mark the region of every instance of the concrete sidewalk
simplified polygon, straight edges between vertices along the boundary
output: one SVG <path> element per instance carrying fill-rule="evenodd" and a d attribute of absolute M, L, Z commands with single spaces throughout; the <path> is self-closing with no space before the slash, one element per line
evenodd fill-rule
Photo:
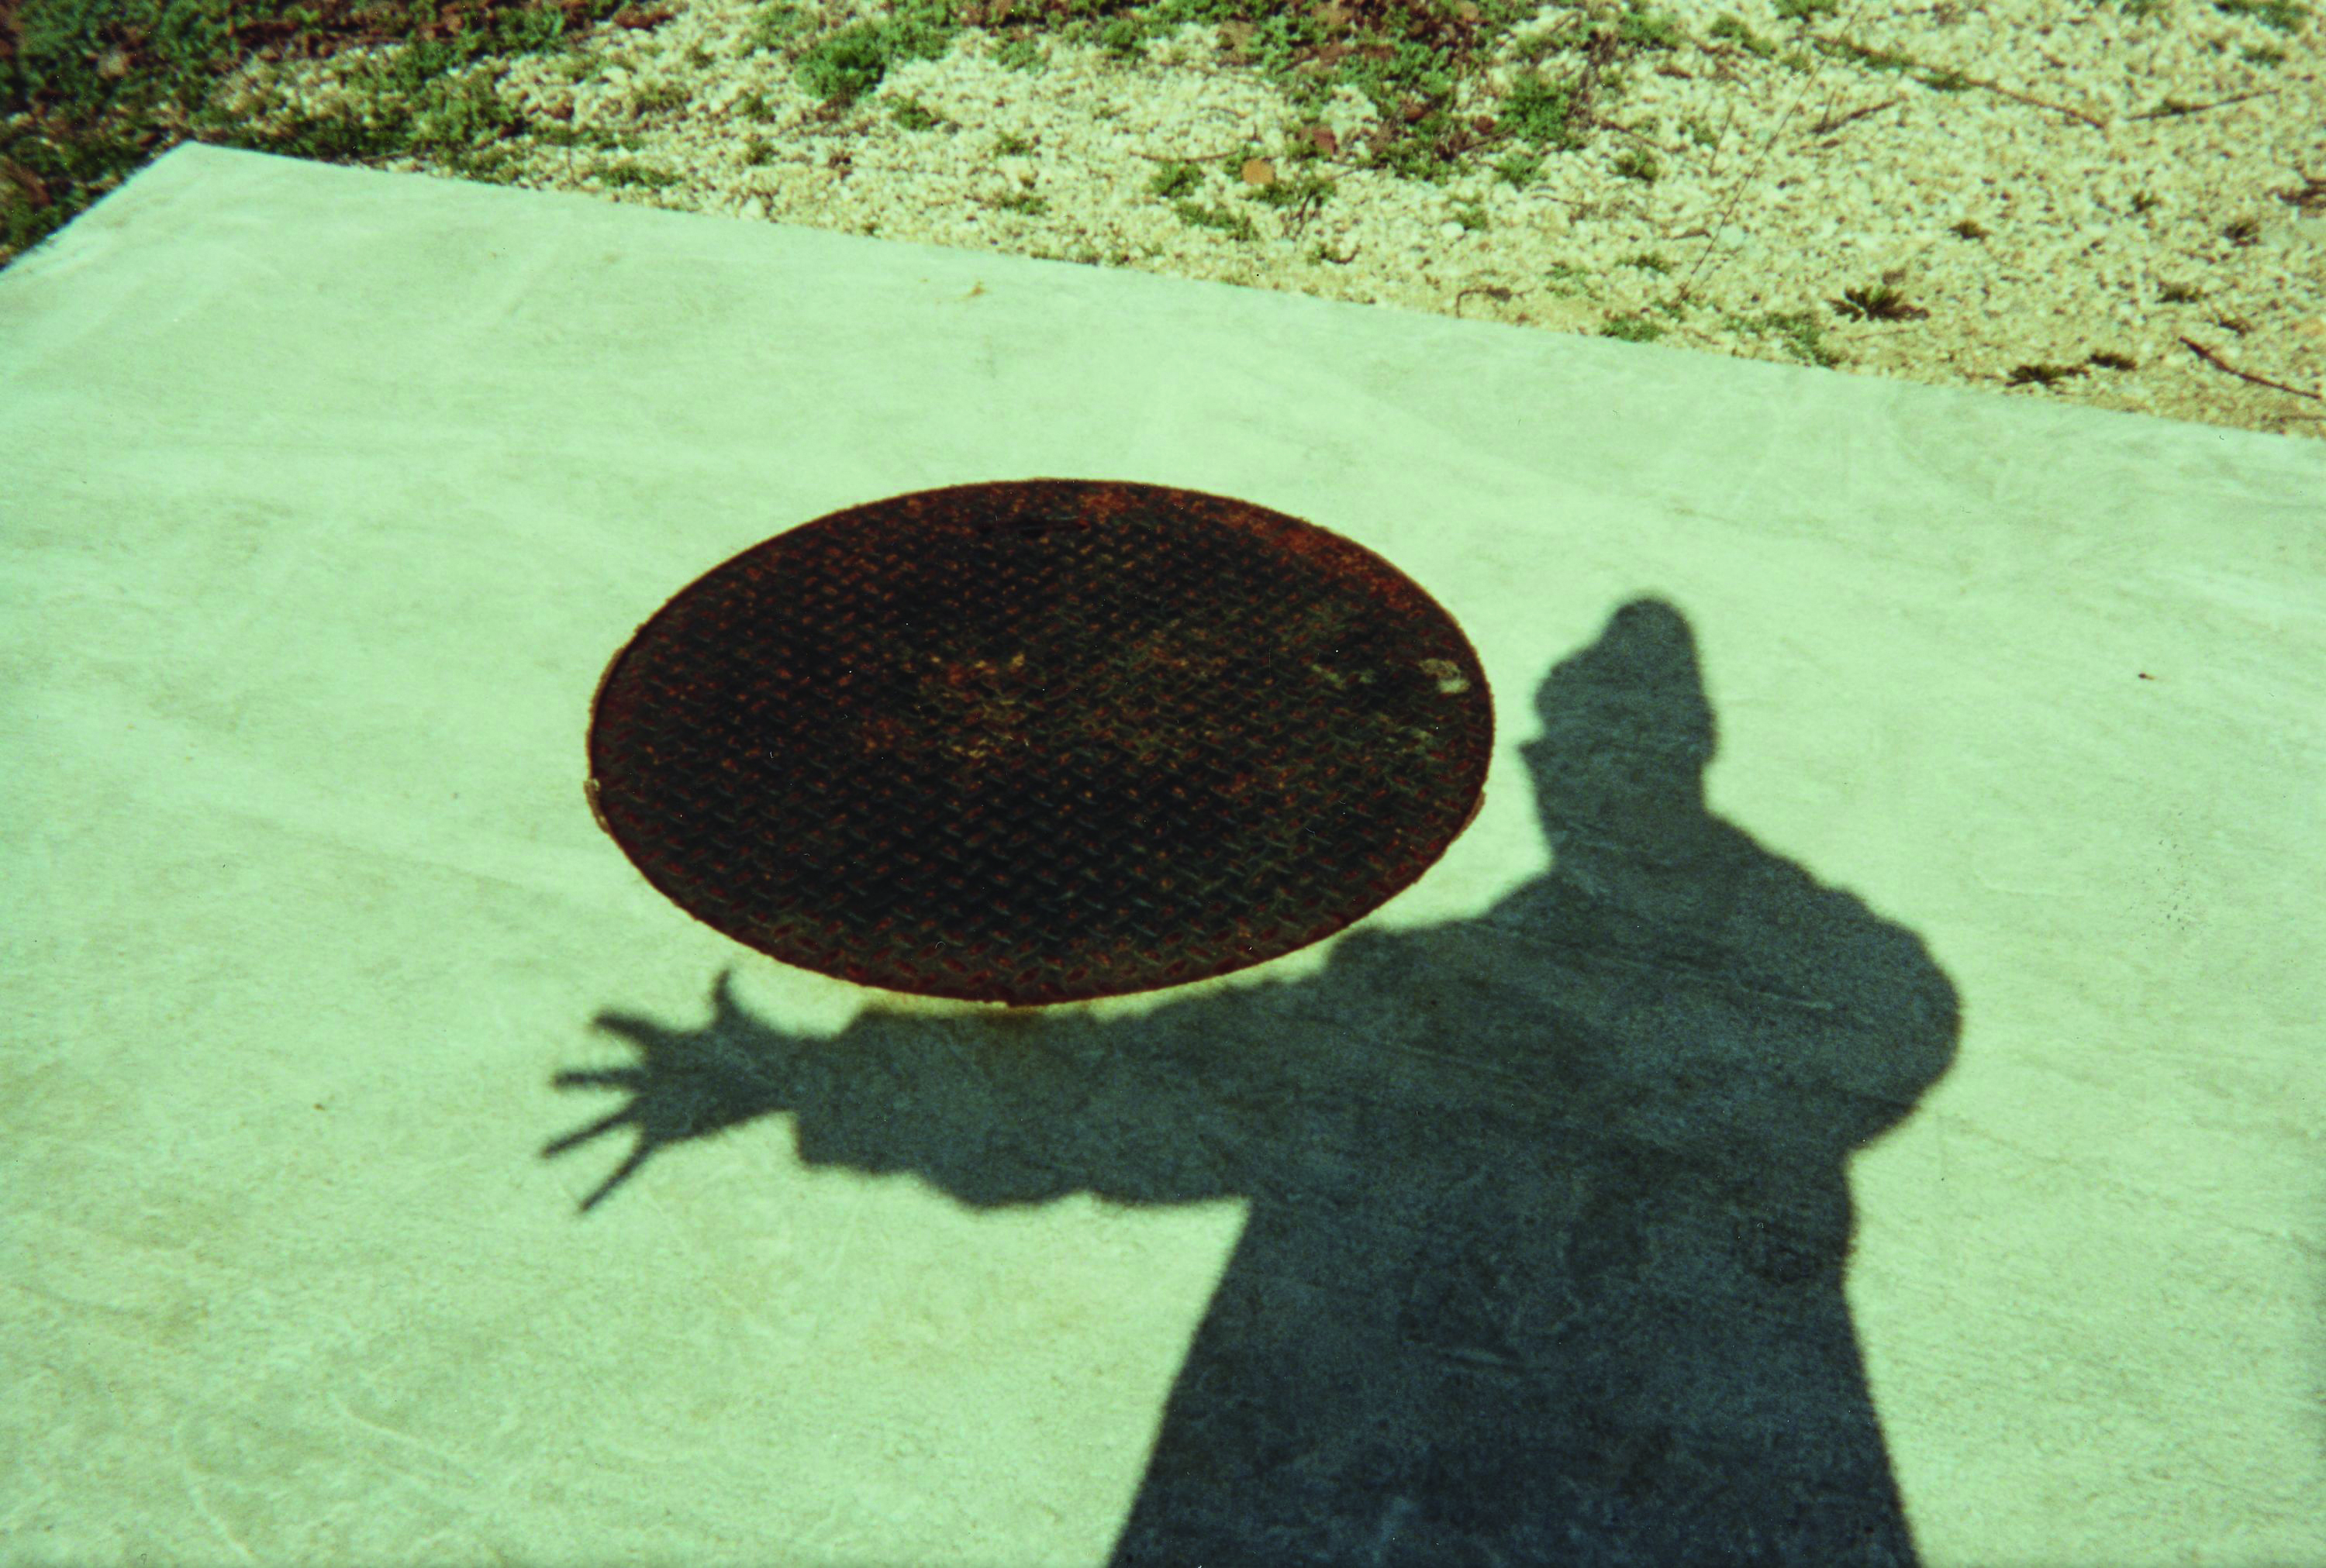
<path fill-rule="evenodd" d="M 1670 1561 L 1715 1540 L 1810 1560 L 1994 1565 L 2326 1563 L 2326 456 L 2314 442 L 1177 280 L 305 162 L 186 144 L 0 276 L 0 878 L 9 998 L 0 1185 L 0 1563 L 958 1564 L 1341 1561 Z M 1214 983 L 996 1021 L 782 968 L 688 918 L 594 824 L 582 789 L 591 697 L 610 654 L 679 588 L 759 540 L 842 507 L 931 487 L 1034 478 L 1139 479 L 1272 506 L 1379 551 L 1461 621 L 1493 684 L 1498 745 L 1483 812 L 1423 880 L 1339 938 Z M 1657 811 L 1577 787 L 1571 758 L 1658 736 L 1712 747 L 1708 767 L 1661 779 Z M 547 1160 L 544 1146 L 624 1108 L 632 1121 Z M 578 1211 L 652 1130 L 653 1156 Z"/>

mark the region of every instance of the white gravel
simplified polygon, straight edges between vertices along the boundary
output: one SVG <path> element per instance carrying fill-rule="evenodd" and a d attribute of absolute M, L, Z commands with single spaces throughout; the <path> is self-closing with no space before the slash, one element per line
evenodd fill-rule
<path fill-rule="evenodd" d="M 493 178 L 523 186 L 932 243 L 1069 259 L 1569 331 L 1599 331 L 1691 289 L 1677 312 L 1650 311 L 1668 345 L 1801 363 L 1803 339 L 1766 317 L 1802 311 L 1841 369 L 2316 438 L 2326 435 L 2326 96 L 2315 16 L 2290 33 L 2188 0 L 2136 18 L 2116 7 L 2034 0 L 1914 7 L 1864 0 L 1808 23 L 1782 19 L 1766 0 L 1672 0 L 1680 46 L 1640 53 L 1597 100 L 1605 119 L 1582 152 L 1549 153 L 1524 189 L 1481 166 L 1442 185 L 1354 168 L 1350 138 L 1375 121 L 1372 104 L 1345 89 L 1321 113 L 1339 152 L 1302 165 L 1289 155 L 1299 114 L 1251 68 L 1227 59 L 1220 28 L 1189 24 L 1136 60 L 1045 36 L 1043 70 L 1011 70 L 993 36 L 964 29 L 943 59 L 898 60 L 874 92 L 827 121 L 781 51 L 760 42 L 768 7 L 738 0 L 661 0 L 672 16 L 654 28 L 599 27 L 565 55 L 524 57 L 470 73 L 537 127 L 626 135 L 633 150 L 559 145 L 528 135 Z M 364 101 L 349 54 L 292 70 L 261 67 L 242 84 L 241 112 Z M 1993 85 L 1953 92 L 1807 47 L 1810 36 L 1885 50 Z M 1250 238 L 1190 220 L 1150 183 L 1177 159 L 1202 160 L 1182 208 L 1243 216 Z M 1832 302 L 1885 283 L 1927 317 L 1851 320 Z M 1519 69 L 1512 44 L 1458 102 L 1464 115 L 1492 112 Z M 1331 196 L 1305 214 L 1260 199 L 1267 185 L 1307 175 L 1334 181 Z M 886 5 L 831 0 L 808 8 L 816 37 Z M 1726 15 L 1775 49 L 1768 59 L 1712 31 Z M 909 131 L 890 110 L 908 99 L 947 123 Z M 1596 23 L 1547 5 L 1529 32 Z M 1618 161 L 1645 153 L 1658 167 L 1653 183 L 1624 176 Z M 2027 364 L 2083 371 L 2046 383 L 2011 378 Z M 422 156 L 378 166 L 475 178 Z M 1544 73 L 1571 77 L 1576 57 L 1557 54 Z"/>

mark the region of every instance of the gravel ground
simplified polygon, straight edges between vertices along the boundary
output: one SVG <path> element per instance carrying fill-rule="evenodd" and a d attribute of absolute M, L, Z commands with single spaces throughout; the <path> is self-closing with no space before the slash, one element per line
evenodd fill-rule
<path fill-rule="evenodd" d="M 1802 7 L 1782 0 L 1678 0 L 1653 14 L 1547 4 L 1499 38 L 1491 69 L 1460 82 L 1454 118 L 1500 132 L 1422 174 L 1364 162 L 1363 149 L 1392 144 L 1405 107 L 1342 84 L 1305 104 L 1264 70 L 1270 37 L 1242 23 L 1192 23 L 1113 48 L 1084 31 L 968 29 L 903 42 L 889 4 L 653 0 L 545 53 L 479 62 L 455 86 L 505 128 L 484 158 L 438 152 L 346 162 L 956 246 L 1085 262 L 1560 330 L 1588 332 L 2303 437 L 2326 437 L 2326 105 L 2315 20 L 2301 8 L 2174 0 L 2140 11 L 2055 0 Z M 377 116 L 381 101 L 365 51 L 246 68 L 210 100 L 237 117 Z M 1596 130 L 1574 144 L 1522 137 L 1540 60 L 1580 44 L 1585 68 L 1555 74 L 1594 96 Z"/>

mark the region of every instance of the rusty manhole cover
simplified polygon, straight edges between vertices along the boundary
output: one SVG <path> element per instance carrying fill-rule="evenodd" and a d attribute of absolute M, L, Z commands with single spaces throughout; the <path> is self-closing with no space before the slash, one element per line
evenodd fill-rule
<path fill-rule="evenodd" d="M 920 995 L 1034 1005 L 1140 991 L 1228 973 L 1324 939 L 1382 904 L 1432 866 L 1475 812 L 1492 747 L 1490 695 L 1475 654 L 1454 620 L 1418 586 L 1372 552 L 1294 517 L 1214 495 L 1134 483 L 1042 480 L 930 489 L 838 512 L 783 533 L 721 564 L 668 601 L 610 662 L 593 703 L 589 793 L 599 821 L 653 886 L 705 924 L 786 963 L 862 984 Z"/>

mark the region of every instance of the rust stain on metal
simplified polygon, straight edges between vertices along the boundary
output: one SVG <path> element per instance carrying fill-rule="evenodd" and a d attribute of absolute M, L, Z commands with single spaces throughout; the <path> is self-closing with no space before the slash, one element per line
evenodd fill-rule
<path fill-rule="evenodd" d="M 1142 991 L 1223 975 L 1331 936 L 1418 879 L 1476 814 L 1493 743 L 1484 672 L 1457 625 L 1422 589 L 1371 551 L 1301 520 L 1223 496 L 1128 482 L 1044 479 L 920 491 L 835 513 L 777 535 L 715 568 L 669 600 L 609 663 L 592 703 L 588 793 L 594 816 L 650 883 L 698 920 L 785 963 L 896 992 L 1034 1006 Z"/>

